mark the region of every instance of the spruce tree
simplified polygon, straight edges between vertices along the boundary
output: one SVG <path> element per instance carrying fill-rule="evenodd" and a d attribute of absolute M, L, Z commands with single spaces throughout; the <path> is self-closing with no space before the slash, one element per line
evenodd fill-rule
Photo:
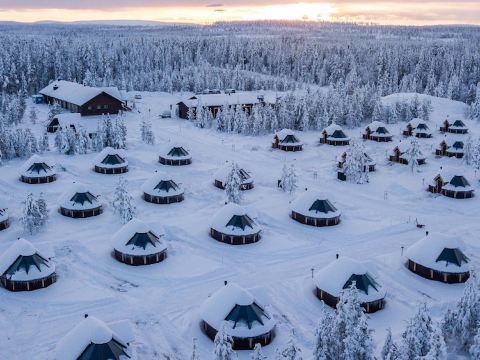
<path fill-rule="evenodd" d="M 239 204 L 241 200 L 242 195 L 240 189 L 242 181 L 240 176 L 240 172 L 238 166 L 235 162 L 232 162 L 231 166 L 226 178 L 224 186 L 228 202 Z"/>
<path fill-rule="evenodd" d="M 401 359 L 416 359 L 419 357 L 425 356 L 430 350 L 430 338 L 433 331 L 432 322 L 426 303 L 421 303 L 417 308 L 415 313 L 412 318 L 408 321 L 407 326 L 402 335 L 402 340 L 400 348 Z"/>
<path fill-rule="evenodd" d="M 426 360 L 446 360 L 447 356 L 447 350 L 444 337 L 441 330 L 440 326 L 436 325 L 435 326 L 430 338 L 430 349 L 424 358 Z"/>
<path fill-rule="evenodd" d="M 263 355 L 261 343 L 256 343 L 254 349 L 254 350 L 251 356 L 251 360 L 267 360 L 267 357 Z"/>
<path fill-rule="evenodd" d="M 475 336 L 473 339 L 472 344 L 470 347 L 469 352 L 473 360 L 474 359 L 480 359 L 480 323 L 477 327 L 477 331 Z"/>
<path fill-rule="evenodd" d="M 281 183 L 281 188 L 284 192 L 288 192 L 291 196 L 294 193 L 298 186 L 298 179 L 294 165 L 287 166 L 285 163 L 282 170 Z"/>
<path fill-rule="evenodd" d="M 48 209 L 45 201 L 43 197 L 35 198 L 32 193 L 28 193 L 23 203 L 23 213 L 21 218 L 21 222 L 25 231 L 31 235 L 39 231 L 40 228 L 43 227 L 48 217 Z"/>
<path fill-rule="evenodd" d="M 200 357 L 198 351 L 198 340 L 197 338 L 193 338 L 192 352 L 190 358 L 190 360 L 200 360 Z"/>
<path fill-rule="evenodd" d="M 233 360 L 237 358 L 236 353 L 232 350 L 233 341 L 232 337 L 226 333 L 226 328 L 227 324 L 223 323 L 217 333 L 214 339 L 214 360 Z"/>
<path fill-rule="evenodd" d="M 323 306 L 319 317 L 319 321 L 315 333 L 314 347 L 313 356 L 313 360 L 329 360 L 335 358 L 335 350 L 333 336 L 332 332 L 334 321 L 334 316 L 329 313 L 327 309 Z"/>
<path fill-rule="evenodd" d="M 133 197 L 129 193 L 127 188 L 128 184 L 124 178 L 119 178 L 115 189 L 114 198 L 112 204 L 114 211 L 120 218 L 123 224 L 128 222 L 135 217 L 136 213 L 136 208 Z"/>
<path fill-rule="evenodd" d="M 302 350 L 298 347 L 297 342 L 294 331 L 292 328 L 291 333 L 289 339 L 285 348 L 280 352 L 281 356 L 281 359 L 288 360 L 302 360 L 301 351 Z"/>

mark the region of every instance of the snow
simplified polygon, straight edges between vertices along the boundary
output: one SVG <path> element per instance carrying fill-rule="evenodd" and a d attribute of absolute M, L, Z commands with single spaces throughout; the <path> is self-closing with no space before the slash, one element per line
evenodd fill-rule
<path fill-rule="evenodd" d="M 283 129 L 279 131 L 278 131 L 275 133 L 281 143 L 284 141 L 287 136 L 292 135 L 296 137 L 298 140 L 298 136 L 295 133 L 295 132 L 289 129 Z M 297 142 L 291 143 L 286 143 L 286 145 L 291 146 L 296 146 L 304 144 L 300 141 Z"/>
<path fill-rule="evenodd" d="M 388 137 L 392 135 L 388 133 L 377 133 L 377 130 L 382 127 L 383 127 L 388 130 L 386 126 L 383 122 L 378 121 L 374 121 L 365 127 L 365 131 L 366 133 L 367 129 L 370 129 L 372 135 L 374 135 L 380 137 Z"/>
<path fill-rule="evenodd" d="M 192 159 L 192 156 L 190 154 L 182 156 L 172 155 L 168 155 L 170 151 L 174 149 L 175 148 L 183 148 L 188 154 L 188 150 L 183 146 L 179 144 L 175 144 L 174 146 L 171 146 L 164 149 L 165 150 L 161 152 L 160 156 L 165 159 L 170 160 L 187 160 Z"/>
<path fill-rule="evenodd" d="M 448 235 L 437 233 L 431 233 L 415 243 L 407 249 L 406 254 L 407 258 L 421 265 L 439 271 L 453 273 L 461 273 L 469 271 L 471 265 L 463 263 L 461 266 L 451 263 L 450 264 L 445 261 L 437 261 L 437 259 L 444 249 L 458 249 L 468 256 L 465 252 L 465 245 L 458 235 Z"/>
<path fill-rule="evenodd" d="M 400 151 L 400 154 L 403 155 L 408 151 L 410 147 L 410 143 L 407 141 L 400 141 L 392 150 L 389 154 L 393 156 L 395 153 L 394 151 L 397 147 Z M 420 150 L 417 159 L 417 160 L 424 159 L 425 159 L 425 155 L 421 152 Z M 404 158 L 403 156 L 400 157 Z"/>
<path fill-rule="evenodd" d="M 43 278 L 48 276 L 55 272 L 55 265 L 50 262 L 46 257 L 39 253 L 32 243 L 22 238 L 20 238 L 13 243 L 0 257 L 0 274 L 3 275 L 16 260 L 20 256 L 28 257 L 37 254 L 41 256 L 47 260 L 48 266 L 42 265 L 39 270 L 36 266 L 31 266 L 28 273 L 23 269 L 15 273 L 8 277 L 10 280 L 19 281 L 25 281 Z"/>
<path fill-rule="evenodd" d="M 273 93 L 265 92 L 248 92 L 238 91 L 231 94 L 220 93 L 222 94 L 198 94 L 189 97 L 183 101 L 188 107 L 207 106 L 239 105 L 250 104 L 257 104 L 261 102 L 259 97 L 263 97 L 265 102 L 274 104 L 276 100 L 276 95 Z"/>
<path fill-rule="evenodd" d="M 326 213 L 322 212 L 320 213 L 313 210 L 309 210 L 315 201 L 320 200 L 329 200 L 326 196 L 320 192 L 316 191 L 308 190 L 298 197 L 291 205 L 292 210 L 298 213 L 312 218 L 323 219 L 328 219 L 337 217 L 341 214 L 338 210 L 334 211 L 330 211 Z"/>
<path fill-rule="evenodd" d="M 143 192 L 152 196 L 162 196 L 162 197 L 179 195 L 184 193 L 184 191 L 180 184 L 167 175 L 165 175 L 162 173 L 158 172 L 148 179 L 142 186 L 142 190 Z M 161 181 L 173 181 L 177 184 L 178 188 L 174 189 L 170 188 L 168 191 L 161 189 L 154 189 Z"/>
<path fill-rule="evenodd" d="M 56 360 L 77 360 L 89 344 L 103 344 L 107 343 L 113 339 L 117 341 L 122 345 L 127 346 L 127 342 L 110 327 L 104 322 L 93 316 L 88 316 L 79 323 L 62 338 L 59 342 L 56 349 Z"/>
<path fill-rule="evenodd" d="M 3 222 L 8 219 L 8 214 L 5 208 L 0 208 L 0 222 Z"/>
<path fill-rule="evenodd" d="M 24 176 L 25 177 L 32 178 L 52 176 L 56 174 L 56 172 L 53 165 L 49 164 L 49 162 L 45 159 L 36 154 L 34 154 L 23 164 L 20 170 L 20 175 Z M 44 171 L 40 172 L 40 173 L 29 171 L 28 170 L 32 165 L 38 163 L 45 163 L 49 168 Z"/>
<path fill-rule="evenodd" d="M 231 170 L 231 166 L 230 164 L 226 164 L 215 172 L 214 179 L 219 181 L 223 184 L 225 184 L 227 177 Z M 250 175 L 250 177 L 242 181 L 242 185 L 250 184 L 254 182 L 254 179 L 250 172 L 249 172 L 243 167 L 237 164 L 240 170 L 244 169 L 243 170 Z"/>
<path fill-rule="evenodd" d="M 118 149 L 114 149 L 110 147 L 105 147 L 96 157 L 94 161 L 94 166 L 97 166 L 103 168 L 118 168 L 128 166 L 128 162 L 126 159 L 126 155 L 124 150 Z M 102 163 L 102 161 L 109 155 L 118 155 L 123 159 L 125 161 L 119 164 L 110 164 Z"/>
<path fill-rule="evenodd" d="M 124 254 L 137 256 L 150 255 L 162 252 L 162 251 L 166 250 L 166 246 L 161 244 L 161 239 L 160 237 L 164 234 L 157 234 L 148 226 L 143 222 L 137 219 L 132 219 L 126 224 L 113 236 L 112 241 L 114 244 L 114 248 Z M 148 233 L 149 231 L 159 238 L 159 243 L 155 246 L 148 243 L 145 249 L 132 245 L 127 245 L 128 241 L 137 233 L 141 234 Z"/>
<path fill-rule="evenodd" d="M 328 136 L 327 139 L 330 140 L 340 140 L 337 138 L 331 137 L 332 134 L 336 131 L 343 131 L 343 128 L 337 124 L 333 123 L 332 123 L 323 130 L 327 135 Z M 347 136 L 347 137 L 341 139 L 343 140 L 347 140 L 351 139 Z"/>
<path fill-rule="evenodd" d="M 125 101 L 119 96 L 121 96 L 120 92 L 115 87 L 97 88 L 83 85 L 73 82 L 62 80 L 58 80 L 52 82 L 40 91 L 40 94 L 48 96 L 74 104 L 78 106 L 82 106 L 90 100 L 104 92 L 120 101 Z"/>
<path fill-rule="evenodd" d="M 95 133 L 98 129 L 98 125 L 102 122 L 105 117 L 101 115 L 97 116 L 86 116 L 82 117 L 79 113 L 62 113 L 55 116 L 59 123 L 59 126 L 63 129 L 68 129 L 69 127 L 73 127 L 78 130 L 83 128 L 88 134 Z"/>
<path fill-rule="evenodd" d="M 340 258 L 335 260 L 317 272 L 314 278 L 314 282 L 317 288 L 327 292 L 333 296 L 339 297 L 345 284 L 352 275 L 361 275 L 368 274 L 373 277 L 375 269 L 370 263 L 357 261 L 348 257 L 338 257 Z M 386 293 L 379 284 L 376 291 L 373 287 L 369 287 L 367 295 L 362 291 L 358 292 L 360 302 L 370 302 L 382 299 L 386 296 Z"/>
<path fill-rule="evenodd" d="M 234 203 L 228 203 L 221 208 L 213 218 L 211 225 L 211 228 L 218 231 L 223 234 L 240 236 L 247 235 L 251 235 L 260 232 L 260 227 L 253 220 L 253 227 L 246 226 L 243 230 L 241 228 L 232 226 L 227 226 L 228 222 L 232 219 L 233 216 L 241 216 L 248 215 L 246 209 Z"/>
<path fill-rule="evenodd" d="M 70 186 L 70 189 L 65 192 L 62 196 L 60 202 L 60 206 L 66 209 L 71 210 L 89 210 L 97 208 L 102 205 L 101 204 L 96 195 L 90 192 L 86 185 L 79 183 L 75 183 Z M 71 201 L 72 198 L 77 194 L 90 193 L 94 196 L 93 202 L 86 201 L 82 204 L 78 202 Z"/>
<path fill-rule="evenodd" d="M 202 305 L 200 311 L 202 319 L 214 328 L 218 330 L 235 305 L 244 306 L 252 305 L 254 302 L 264 310 L 266 309 L 263 304 L 259 303 L 257 299 L 247 290 L 234 283 L 228 283 L 209 297 Z M 270 315 L 270 319 L 263 316 L 263 325 L 257 322 L 254 323 L 250 329 L 242 323 L 238 323 L 234 329 L 230 322 L 227 322 L 226 330 L 229 335 L 243 338 L 259 336 L 269 332 L 275 327 L 275 320 Z"/>

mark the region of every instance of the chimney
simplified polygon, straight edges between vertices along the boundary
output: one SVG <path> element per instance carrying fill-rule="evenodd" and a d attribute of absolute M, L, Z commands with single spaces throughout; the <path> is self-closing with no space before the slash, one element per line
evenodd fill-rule
<path fill-rule="evenodd" d="M 84 318 L 88 318 L 88 314 L 84 314 Z"/>
<path fill-rule="evenodd" d="M 337 260 L 339 258 L 339 254 L 337 252 L 336 257 Z"/>
<path fill-rule="evenodd" d="M 224 282 L 224 286 L 226 286 L 228 283 L 229 282 L 225 280 Z"/>
<path fill-rule="evenodd" d="M 426 236 L 430 235 L 429 234 L 429 231 L 426 231 Z"/>

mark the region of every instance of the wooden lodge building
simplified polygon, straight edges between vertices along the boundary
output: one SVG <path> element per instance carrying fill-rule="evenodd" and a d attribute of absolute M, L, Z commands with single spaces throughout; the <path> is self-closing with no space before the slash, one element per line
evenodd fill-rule
<path fill-rule="evenodd" d="M 122 94 L 116 87 L 108 87 L 100 88 L 87 86 L 73 82 L 62 80 L 55 80 L 39 92 L 43 97 L 45 103 L 50 104 L 58 103 L 63 108 L 75 113 L 79 113 L 83 116 L 110 114 L 118 114 L 120 111 L 128 109 Z"/>
<path fill-rule="evenodd" d="M 409 144 L 405 142 L 401 142 L 390 152 L 389 157 L 389 161 L 407 165 L 409 164 L 409 160 L 406 156 L 406 154 L 409 148 Z M 424 155 L 420 152 L 418 157 L 414 160 L 417 162 L 417 165 L 423 165 L 426 163 L 426 159 Z"/>
<path fill-rule="evenodd" d="M 435 176 L 433 180 L 428 186 L 427 191 L 434 193 L 439 193 L 445 196 L 457 199 L 466 199 L 474 197 L 474 190 L 468 181 L 464 176 L 460 175 L 453 174 L 447 175 L 440 173 Z"/>
<path fill-rule="evenodd" d="M 469 277 L 469 258 L 463 254 L 463 250 L 465 247 L 462 241 L 455 237 L 438 234 L 427 235 L 426 237 L 417 242 L 407 249 L 406 256 L 408 260 L 407 265 L 408 269 L 418 275 L 430 280 L 438 281 L 446 283 L 464 283 Z"/>
<path fill-rule="evenodd" d="M 464 142 L 460 140 L 454 140 L 452 144 L 453 145 L 448 145 L 449 140 L 445 139 L 439 144 L 439 145 L 437 149 L 435 150 L 435 154 L 438 156 L 443 156 L 459 158 L 463 158 L 464 154 Z"/>
<path fill-rule="evenodd" d="M 374 121 L 366 127 L 363 134 L 362 133 L 362 138 L 366 140 L 372 140 L 378 142 L 388 142 L 392 141 L 392 136 L 386 127 L 387 126 L 383 123 L 378 121 Z"/>
<path fill-rule="evenodd" d="M 414 136 L 418 138 L 431 138 L 432 134 L 428 126 L 428 125 L 423 119 L 415 118 L 408 122 L 404 131 L 403 130 L 403 135 L 406 136 Z"/>
<path fill-rule="evenodd" d="M 440 128 L 440 131 L 445 133 L 464 134 L 468 133 L 468 129 L 464 122 L 461 120 L 450 121 L 449 119 L 446 119 Z"/>
<path fill-rule="evenodd" d="M 330 306 L 336 308 L 338 302 L 342 291 L 351 286 L 354 282 L 357 289 L 360 302 L 366 313 L 372 313 L 384 308 L 386 294 L 371 274 L 368 265 L 346 257 L 340 257 L 316 273 L 314 278 L 314 282 L 316 286 L 316 296 Z"/>
<path fill-rule="evenodd" d="M 225 283 L 225 286 L 210 296 L 202 305 L 201 309 L 202 327 L 205 333 L 213 341 L 221 326 L 225 326 L 224 330 L 233 340 L 232 348 L 236 350 L 252 350 L 258 342 L 262 347 L 270 344 L 275 334 L 274 332 L 276 323 L 272 316 L 265 311 L 264 305 L 259 302 L 251 292 L 232 283 Z"/>
<path fill-rule="evenodd" d="M 307 225 L 319 227 L 339 225 L 340 221 L 340 213 L 336 208 L 326 197 L 319 193 L 312 191 L 306 191 L 296 199 L 292 204 L 291 218 L 296 221 Z"/>

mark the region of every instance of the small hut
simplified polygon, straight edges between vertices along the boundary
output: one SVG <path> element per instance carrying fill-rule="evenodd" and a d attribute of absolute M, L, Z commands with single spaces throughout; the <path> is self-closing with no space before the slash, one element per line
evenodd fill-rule
<path fill-rule="evenodd" d="M 384 308 L 386 294 L 371 274 L 371 267 L 368 263 L 364 263 L 345 257 L 340 257 L 322 269 L 315 275 L 314 280 L 316 287 L 316 293 L 317 297 L 331 307 L 335 308 L 343 290 L 349 288 L 355 281 L 355 285 L 358 290 L 359 298 L 361 305 L 367 313 L 372 313 Z"/>
<path fill-rule="evenodd" d="M 11 291 L 30 291 L 47 287 L 56 281 L 55 265 L 46 257 L 39 253 L 37 249 L 28 241 L 24 239 L 17 239 L 0 257 L 0 282 L 5 288 Z"/>
<path fill-rule="evenodd" d="M 427 123 L 422 119 L 418 118 L 413 119 L 407 123 L 405 130 L 403 131 L 403 135 L 406 136 L 414 136 L 418 138 L 430 138 L 432 137 L 432 133 L 429 128 Z"/>
<path fill-rule="evenodd" d="M 158 235 L 148 226 L 144 223 L 136 219 L 132 219 L 126 224 L 113 236 L 114 248 L 114 255 L 117 260 L 128 265 L 147 265 L 157 263 L 163 261 L 167 256 L 167 248 L 160 239 L 164 235 Z"/>
<path fill-rule="evenodd" d="M 274 335 L 275 321 L 271 315 L 267 313 L 264 306 L 260 303 L 250 291 L 242 288 L 235 284 L 229 283 L 209 297 L 204 303 L 201 308 L 202 326 L 207 336 L 213 340 L 221 326 L 226 323 L 225 331 L 232 337 L 233 341 L 232 347 L 237 350 L 250 350 L 254 348 L 257 343 L 264 347 L 272 341 Z"/>
<path fill-rule="evenodd" d="M 392 141 L 392 135 L 391 135 L 383 122 L 375 121 L 374 121 L 366 127 L 363 134 L 362 135 L 363 139 L 376 141 L 377 142 L 388 142 Z"/>
<path fill-rule="evenodd" d="M 445 196 L 457 199 L 463 199 L 472 198 L 474 195 L 474 190 L 468 181 L 463 175 L 453 174 L 449 174 L 439 173 L 434 177 L 432 182 L 428 184 L 427 191 L 434 193 L 440 193 Z"/>
<path fill-rule="evenodd" d="M 221 189 L 225 189 L 226 180 L 231 170 L 231 166 L 226 166 L 221 168 L 215 173 L 214 180 L 214 186 Z M 250 173 L 243 168 L 238 168 L 238 174 L 241 180 L 240 190 L 249 190 L 254 188 L 254 180 Z"/>
<path fill-rule="evenodd" d="M 272 144 L 272 148 L 276 148 L 284 151 L 291 152 L 301 151 L 303 148 L 303 143 L 298 139 L 293 131 L 289 129 L 283 129 L 283 130 L 276 132 Z"/>
<path fill-rule="evenodd" d="M 446 156 L 446 155 L 448 148 L 449 147 L 446 139 L 445 139 L 441 141 L 439 145 L 436 149 L 435 151 L 435 155 L 440 156 Z"/>
<path fill-rule="evenodd" d="M 156 173 L 153 177 L 146 181 L 142 187 L 144 200 L 151 203 L 160 204 L 168 204 L 180 202 L 184 200 L 184 192 L 183 188 L 172 179 L 162 175 L 163 174 Z"/>
<path fill-rule="evenodd" d="M 439 145 L 435 151 L 436 156 L 445 156 L 459 158 L 463 158 L 464 154 L 464 143 L 462 140 L 444 139 Z"/>
<path fill-rule="evenodd" d="M 245 209 L 238 205 L 233 203 L 228 203 L 214 216 L 209 234 L 215 239 L 219 241 L 233 245 L 241 245 L 254 243 L 260 240 L 260 227 L 255 222 L 247 213 Z"/>
<path fill-rule="evenodd" d="M 396 162 L 401 164 L 408 165 L 409 164 L 409 160 L 407 157 L 407 153 L 409 149 L 409 144 L 406 142 L 400 142 L 389 154 L 389 161 Z M 422 152 L 420 150 L 419 153 L 416 159 L 414 160 L 416 161 L 418 165 L 423 165 L 426 163 L 426 159 Z"/>
<path fill-rule="evenodd" d="M 6 205 L 4 205 L 0 203 L 0 231 L 3 230 L 4 230 L 9 227 L 9 218 Z"/>
<path fill-rule="evenodd" d="M 408 248 L 406 254 L 408 261 L 407 266 L 409 270 L 427 279 L 448 283 L 464 283 L 469 277 L 469 259 L 465 256 L 463 251 L 465 247 L 462 241 L 456 237 L 440 234 L 430 234 L 425 237 Z"/>
<path fill-rule="evenodd" d="M 84 315 L 86 317 L 64 336 L 57 345 L 55 360 L 123 360 L 132 358 L 132 350 L 129 344 L 134 341 L 134 333 L 130 322 L 125 320 L 107 324 L 101 320 L 93 316 Z"/>
<path fill-rule="evenodd" d="M 299 222 L 308 225 L 320 227 L 338 225 L 340 222 L 340 213 L 336 208 L 323 194 L 313 191 L 306 191 L 295 200 L 292 204 L 291 218 Z"/>
<path fill-rule="evenodd" d="M 446 119 L 440 128 L 440 131 L 446 133 L 446 132 L 450 133 L 459 134 L 464 134 L 468 133 L 468 129 L 464 122 L 461 120 L 456 120 L 452 122 L 448 119 Z"/>
<path fill-rule="evenodd" d="M 326 144 L 336 146 L 340 146 L 349 145 L 350 139 L 344 132 L 341 126 L 334 123 L 332 123 L 322 131 L 320 142 L 322 144 Z"/>
<path fill-rule="evenodd" d="M 100 215 L 103 211 L 102 205 L 97 196 L 93 195 L 84 184 L 74 184 L 69 191 L 68 191 L 63 195 L 60 206 L 60 213 L 65 216 L 75 218 L 86 218 Z"/>
<path fill-rule="evenodd" d="M 181 146 L 177 145 L 172 147 L 172 148 L 165 152 L 165 154 L 159 156 L 159 162 L 164 165 L 177 166 L 188 165 L 192 163 L 192 158 L 190 154 Z"/>
<path fill-rule="evenodd" d="M 370 156 L 369 154 L 365 153 L 364 154 L 365 160 L 368 166 L 368 170 L 369 172 L 373 172 L 375 171 L 376 163 Z M 347 155 L 347 154 L 348 153 L 344 152 L 337 158 L 338 162 L 338 165 L 337 165 L 339 169 L 343 169 L 343 167 L 346 161 Z"/>
<path fill-rule="evenodd" d="M 20 180 L 25 183 L 32 184 L 41 184 L 48 183 L 52 182 L 56 180 L 56 173 L 55 169 L 39 156 L 35 154 L 26 161 L 23 165 L 20 172 Z"/>
<path fill-rule="evenodd" d="M 120 174 L 128 172 L 128 162 L 123 151 L 114 149 L 110 147 L 107 147 L 102 150 L 95 160 L 94 167 L 94 171 L 98 173 L 105 174 Z"/>

